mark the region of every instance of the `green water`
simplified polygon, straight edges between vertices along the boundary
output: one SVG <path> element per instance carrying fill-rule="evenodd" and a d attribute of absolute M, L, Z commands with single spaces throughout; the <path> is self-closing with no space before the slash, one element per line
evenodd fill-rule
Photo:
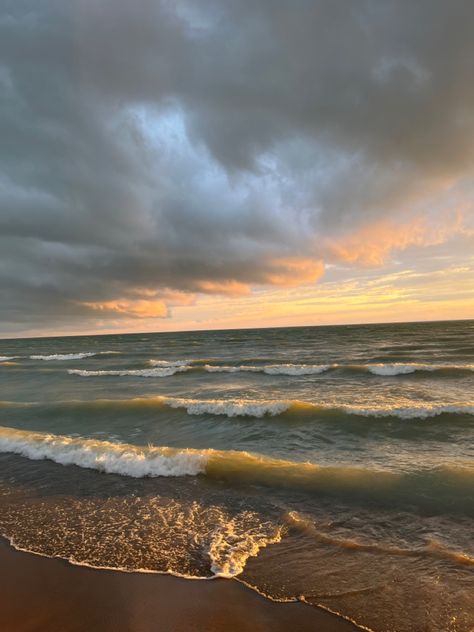
<path fill-rule="evenodd" d="M 129 570 L 153 570 L 195 577 L 234 576 L 276 599 L 300 598 L 335 611 L 372 630 L 455 630 L 466 632 L 474 626 L 474 449 L 474 321 L 459 322 L 78 337 L 0 341 L 0 530 L 16 547 L 62 557 L 77 563 Z"/>

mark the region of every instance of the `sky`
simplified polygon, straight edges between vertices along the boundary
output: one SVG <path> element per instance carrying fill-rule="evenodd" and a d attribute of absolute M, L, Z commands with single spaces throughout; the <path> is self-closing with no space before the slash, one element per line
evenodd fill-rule
<path fill-rule="evenodd" d="M 0 337 L 4 337 L 474 318 L 474 2 L 467 0 L 173 0 L 0 0 Z"/>

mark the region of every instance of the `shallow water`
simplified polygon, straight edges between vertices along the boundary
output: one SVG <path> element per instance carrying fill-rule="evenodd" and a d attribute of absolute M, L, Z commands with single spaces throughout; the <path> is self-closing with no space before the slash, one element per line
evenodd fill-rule
<path fill-rule="evenodd" d="M 20 548 L 100 567 L 166 572 L 197 578 L 234 576 L 275 599 L 301 599 L 324 606 L 376 631 L 447 630 L 466 632 L 474 627 L 474 321 L 463 322 L 357 326 L 6 340 L 0 342 L 0 532 Z"/>

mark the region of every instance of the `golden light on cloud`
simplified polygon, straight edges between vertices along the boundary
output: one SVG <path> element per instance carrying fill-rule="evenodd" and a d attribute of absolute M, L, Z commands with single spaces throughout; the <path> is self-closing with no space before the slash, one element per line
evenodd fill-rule
<path fill-rule="evenodd" d="M 124 299 L 102 302 L 82 302 L 81 305 L 94 311 L 103 313 L 105 315 L 110 314 L 121 315 L 125 317 L 131 317 L 140 319 L 153 318 L 164 318 L 168 316 L 169 312 L 168 308 L 165 302 L 158 300 L 133 300 Z"/>
<path fill-rule="evenodd" d="M 324 265 L 322 261 L 301 257 L 290 257 L 271 260 L 273 270 L 265 275 L 266 282 L 271 285 L 287 287 L 294 287 L 311 282 L 315 282 L 324 274 Z"/>
<path fill-rule="evenodd" d="M 231 296 L 240 296 L 250 294 L 250 288 L 248 284 L 246 284 L 232 280 L 219 282 L 207 280 L 201 280 L 196 283 L 196 291 L 212 294 L 219 294 Z"/>
<path fill-rule="evenodd" d="M 368 268 L 349 279 L 339 280 L 336 267 L 330 269 L 324 280 L 317 284 L 308 284 L 301 287 L 285 288 L 280 287 L 256 291 L 247 296 L 237 297 L 231 302 L 222 300 L 215 296 L 206 296 L 194 305 L 191 313 L 184 307 L 177 307 L 173 312 L 173 321 L 163 320 L 160 324 L 160 330 L 193 329 L 306 325 L 346 324 L 366 322 L 384 322 L 473 318 L 474 311 L 474 257 L 462 265 L 448 265 L 440 259 L 440 268 L 422 272 L 411 269 L 387 270 L 381 271 Z"/>
<path fill-rule="evenodd" d="M 418 216 L 405 223 L 398 223 L 394 220 L 385 220 L 372 223 L 355 231 L 349 236 L 334 240 L 325 240 L 324 249 L 332 259 L 349 263 L 373 266 L 380 266 L 384 264 L 388 255 L 395 250 L 402 251 L 411 246 L 429 246 L 442 244 L 451 236 L 459 233 L 470 232 L 465 226 L 463 213 L 459 210 L 446 215 L 442 220 L 435 223 L 424 216 Z"/>
<path fill-rule="evenodd" d="M 248 285 L 233 281 L 218 283 L 202 281 L 196 293 L 136 288 L 132 293 L 141 298 L 123 298 L 100 302 L 84 302 L 80 304 L 101 318 L 94 322 L 94 328 L 100 332 L 157 330 L 161 331 L 303 325 L 314 325 L 472 318 L 474 314 L 474 258 L 467 258 L 461 266 L 455 256 L 445 254 L 436 246 L 432 252 L 437 254 L 432 269 L 425 270 L 393 263 L 382 265 L 379 258 L 397 245 L 399 249 L 415 241 L 426 239 L 422 220 L 410 224 L 412 235 L 406 225 L 403 230 L 390 232 L 388 223 L 366 230 L 374 249 L 367 251 L 363 267 L 354 268 L 351 277 L 348 268 L 330 264 L 322 277 L 324 269 L 322 262 L 301 258 L 279 259 L 272 262 L 274 270 L 267 278 L 267 284 L 252 288 Z M 445 232 L 431 233 L 431 239 L 445 241 Z M 460 220 L 452 229 L 459 231 L 463 224 Z M 375 238 L 378 234 L 381 238 L 377 250 Z"/>

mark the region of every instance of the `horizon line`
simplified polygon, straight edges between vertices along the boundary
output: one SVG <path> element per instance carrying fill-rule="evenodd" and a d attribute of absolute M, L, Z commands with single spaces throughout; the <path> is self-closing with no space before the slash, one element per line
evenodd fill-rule
<path fill-rule="evenodd" d="M 225 332 L 232 331 L 253 331 L 279 329 L 292 329 L 313 328 L 336 327 L 353 327 L 368 326 L 399 325 L 441 323 L 453 323 L 474 321 L 474 317 L 470 318 L 402 321 L 369 322 L 351 323 L 321 324 L 290 325 L 280 326 L 250 327 L 236 327 L 209 329 L 190 329 L 158 331 L 118 332 L 108 333 L 70 334 L 9 337 L 1 337 L 0 342 L 10 340 L 27 340 L 67 338 L 96 337 L 138 335 L 147 335 L 191 333 Z"/>

